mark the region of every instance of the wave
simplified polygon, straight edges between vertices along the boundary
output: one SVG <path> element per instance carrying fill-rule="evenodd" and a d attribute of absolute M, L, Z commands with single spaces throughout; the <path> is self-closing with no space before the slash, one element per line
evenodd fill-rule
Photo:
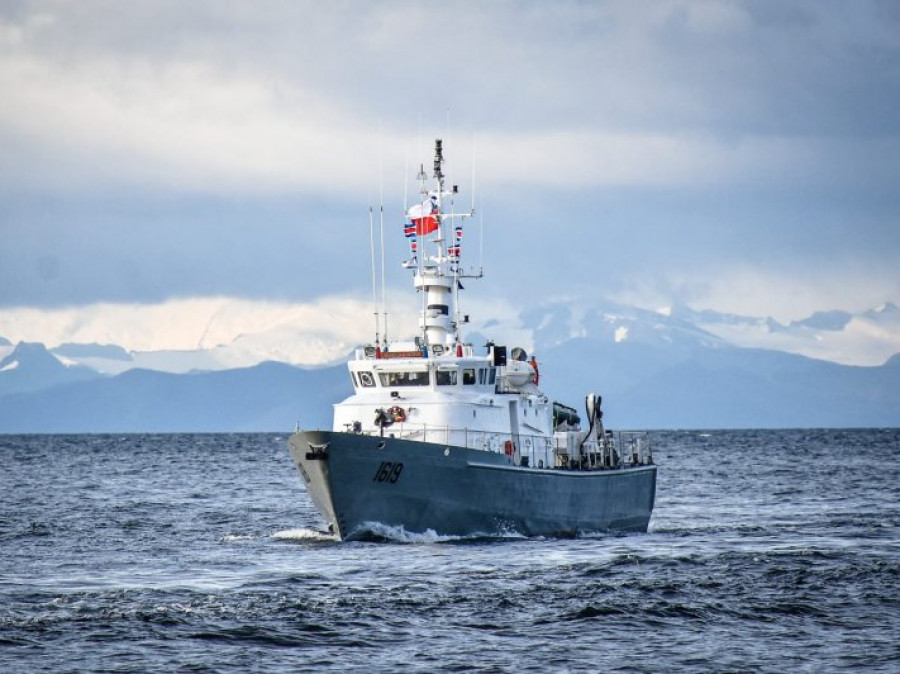
<path fill-rule="evenodd" d="M 375 522 L 364 522 L 352 535 L 352 540 L 372 542 L 388 542 L 412 544 L 427 544 L 480 542 L 506 540 L 520 540 L 527 537 L 515 531 L 488 534 L 475 532 L 471 534 L 461 535 L 440 535 L 430 528 L 423 532 L 409 532 L 402 526 L 393 526 Z"/>
<path fill-rule="evenodd" d="M 245 542 L 253 540 L 255 537 L 250 535 L 228 534 L 220 538 L 221 542 L 227 543 L 238 542 Z"/>
<path fill-rule="evenodd" d="M 327 532 L 305 528 L 291 529 L 274 532 L 270 537 L 275 540 L 284 541 L 307 542 L 334 542 L 338 541 L 337 535 Z"/>

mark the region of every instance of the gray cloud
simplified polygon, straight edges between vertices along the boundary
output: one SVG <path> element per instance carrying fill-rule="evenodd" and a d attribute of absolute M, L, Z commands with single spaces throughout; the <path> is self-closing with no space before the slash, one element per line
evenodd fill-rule
<path fill-rule="evenodd" d="M 797 282 L 815 285 L 822 274 L 844 274 L 847 286 L 898 289 L 883 278 L 900 257 L 896 186 L 900 180 L 900 13 L 891 2 L 824 2 L 496 3 L 145 2 L 5 3 L 0 10 L 0 190 L 0 306 L 136 300 L 207 294 L 302 297 L 366 284 L 365 256 L 347 272 L 347 227 L 368 231 L 365 208 L 377 192 L 379 159 L 389 200 L 399 203 L 401 174 L 407 164 L 428 159 L 428 138 L 450 132 L 457 179 L 470 174 L 471 133 L 477 131 L 478 184 L 486 219 L 490 261 L 507 288 L 524 269 L 539 269 L 541 292 L 598 284 L 624 293 L 655 277 L 654 292 L 667 285 L 684 301 L 710 295 L 700 288 L 730 266 L 745 265 L 764 271 L 800 270 Z M 686 267 L 701 281 L 682 281 Z M 300 268 L 304 281 L 284 280 Z M 402 239 L 390 251 L 403 255 Z"/>

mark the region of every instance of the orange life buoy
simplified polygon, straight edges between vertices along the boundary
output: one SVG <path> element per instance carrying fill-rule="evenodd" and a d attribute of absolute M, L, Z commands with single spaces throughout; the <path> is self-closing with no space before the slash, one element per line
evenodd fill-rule
<path fill-rule="evenodd" d="M 515 452 L 515 446 L 513 442 L 509 440 L 507 440 L 504 445 L 504 450 L 507 457 L 512 457 Z"/>
<path fill-rule="evenodd" d="M 398 406 L 394 406 L 388 410 L 388 414 L 392 417 L 394 421 L 398 423 L 402 423 L 406 421 L 406 413 L 402 408 Z"/>

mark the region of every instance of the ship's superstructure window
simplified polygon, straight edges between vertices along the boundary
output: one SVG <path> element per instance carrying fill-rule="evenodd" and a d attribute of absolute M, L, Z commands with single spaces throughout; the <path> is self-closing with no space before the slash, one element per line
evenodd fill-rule
<path fill-rule="evenodd" d="M 371 372 L 367 371 L 361 371 L 358 373 L 358 377 L 361 387 L 375 387 L 375 382 Z"/>
<path fill-rule="evenodd" d="M 380 372 L 379 376 L 382 386 L 387 387 L 396 387 L 427 386 L 429 383 L 429 375 L 428 371 L 403 371 L 399 372 Z"/>
<path fill-rule="evenodd" d="M 494 385 L 496 380 L 496 369 L 494 368 L 490 368 L 489 371 L 489 383 L 490 385 Z"/>
<path fill-rule="evenodd" d="M 473 385 L 476 383 L 475 372 L 475 368 L 465 368 L 463 371 L 463 385 Z"/>
<path fill-rule="evenodd" d="M 457 383 L 457 370 L 436 370 L 436 383 L 440 386 L 455 386 Z"/>

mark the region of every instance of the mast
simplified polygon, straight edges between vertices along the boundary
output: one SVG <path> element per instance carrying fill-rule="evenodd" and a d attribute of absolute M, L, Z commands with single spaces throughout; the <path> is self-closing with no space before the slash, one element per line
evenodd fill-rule
<path fill-rule="evenodd" d="M 454 226 L 455 220 L 473 216 L 474 209 L 469 213 L 455 213 L 453 196 L 458 192 L 455 185 L 449 192 L 445 186 L 443 144 L 441 139 L 436 139 L 432 177 L 436 184 L 436 189 L 430 191 L 427 186 L 428 178 L 422 165 L 417 177 L 420 182 L 421 203 L 410 208 L 407 214 L 416 237 L 421 237 L 415 266 L 414 283 L 416 289 L 423 292 L 423 298 L 419 324 L 424 344 L 428 346 L 441 345 L 447 347 L 460 343 L 458 302 L 459 278 L 464 276 L 459 260 L 460 250 L 461 225 Z M 449 200 L 450 212 L 445 212 L 445 205 Z M 468 276 L 476 278 L 482 276 L 480 272 Z"/>

